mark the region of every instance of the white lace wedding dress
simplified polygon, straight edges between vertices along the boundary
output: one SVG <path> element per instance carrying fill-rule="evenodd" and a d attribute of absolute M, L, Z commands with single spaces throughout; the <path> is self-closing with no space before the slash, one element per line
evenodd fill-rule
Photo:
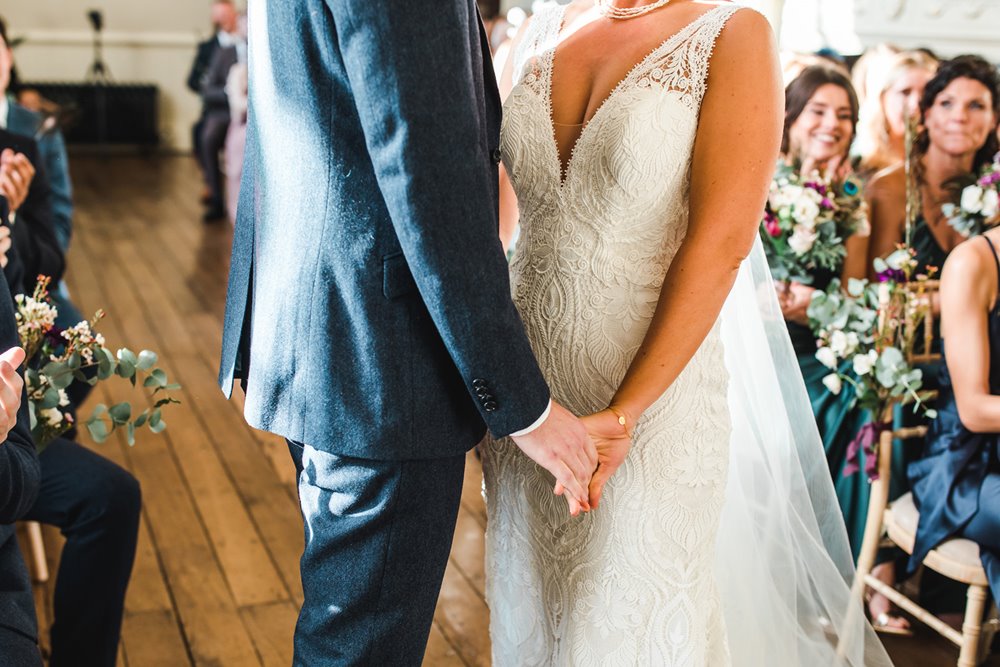
<path fill-rule="evenodd" d="M 638 422 L 628 459 L 609 482 L 599 511 L 570 520 L 564 500 L 552 495 L 553 479 L 523 455 L 509 439 L 485 441 L 483 453 L 487 510 L 487 590 L 494 665 L 725 667 L 850 665 L 856 667 L 891 664 L 848 592 L 853 566 L 821 443 L 759 241 L 743 266 L 718 322 L 675 382 Z M 630 71 L 584 127 L 563 173 L 552 125 L 550 92 L 553 56 L 566 8 L 551 3 L 535 14 L 514 54 L 514 87 L 504 107 L 501 150 L 519 202 L 521 234 L 511 268 L 513 296 L 554 398 L 578 415 L 606 408 L 646 334 L 667 271 L 687 232 L 690 164 L 713 47 L 726 22 L 740 9 L 730 3 L 714 7 L 660 45 Z"/>
<path fill-rule="evenodd" d="M 492 611 L 491 632 L 495 665 L 725 665 L 729 663 L 724 624 L 713 574 L 716 538 L 725 490 L 730 429 L 726 367 L 716 326 L 670 389 L 645 413 L 634 429 L 634 442 L 626 461 L 609 483 L 600 510 L 577 520 L 566 520 L 565 500 L 552 496 L 552 480 L 507 440 L 488 442 L 484 458 L 488 515 L 487 597 Z M 550 119 L 550 89 L 553 54 L 565 7 L 550 6 L 535 15 L 514 58 L 515 86 L 505 106 L 501 149 L 519 201 L 521 232 L 511 270 L 513 295 L 554 398 L 578 415 L 606 408 L 643 339 L 657 303 L 663 278 L 686 233 L 689 166 L 712 49 L 718 33 L 738 8 L 728 5 L 711 9 L 653 51 L 627 75 L 584 128 L 563 175 Z"/>

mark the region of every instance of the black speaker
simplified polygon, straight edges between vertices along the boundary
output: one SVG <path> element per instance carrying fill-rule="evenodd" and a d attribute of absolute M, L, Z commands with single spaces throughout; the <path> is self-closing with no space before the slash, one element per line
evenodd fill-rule
<path fill-rule="evenodd" d="M 92 144 L 135 145 L 145 147 L 156 147 L 159 143 L 157 102 L 159 89 L 153 84 L 102 83 L 25 82 L 22 87 L 37 89 L 42 96 L 51 100 L 63 108 L 68 121 L 63 130 L 68 144 Z"/>

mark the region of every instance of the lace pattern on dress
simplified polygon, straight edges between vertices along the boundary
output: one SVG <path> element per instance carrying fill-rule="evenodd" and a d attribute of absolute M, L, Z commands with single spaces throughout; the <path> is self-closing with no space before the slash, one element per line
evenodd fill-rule
<path fill-rule="evenodd" d="M 563 499 L 553 496 L 551 479 L 507 440 L 488 440 L 484 449 L 485 488 L 488 502 L 487 585 L 495 665 L 657 665 L 713 667 L 729 664 L 725 629 L 713 573 L 715 541 L 725 490 L 730 430 L 724 350 L 716 326 L 669 390 L 639 419 L 628 459 L 608 485 L 600 512 L 568 522 Z M 710 10 L 657 47 L 622 79 L 580 134 L 562 179 L 549 106 L 553 55 L 565 8 L 551 5 L 536 14 L 514 59 L 516 83 L 505 105 L 501 150 L 519 200 L 522 232 L 511 267 L 512 289 L 531 344 L 555 398 L 579 415 L 606 407 L 635 355 L 654 313 L 663 279 L 687 231 L 691 155 L 714 41 L 736 6 L 726 5 Z"/>

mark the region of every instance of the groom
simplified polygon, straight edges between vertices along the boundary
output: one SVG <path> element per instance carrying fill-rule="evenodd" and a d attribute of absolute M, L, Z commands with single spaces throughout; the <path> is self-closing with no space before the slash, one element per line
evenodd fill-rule
<path fill-rule="evenodd" d="M 598 458 L 581 423 L 551 399 L 510 298 L 506 264 L 497 233 L 497 177 L 500 107 L 487 44 L 474 0 L 249 0 L 250 95 L 248 135 L 227 302 L 220 382 L 227 395 L 237 377 L 246 391 L 245 413 L 250 425 L 285 436 L 299 473 L 299 497 L 307 535 L 301 566 L 305 599 L 295 633 L 295 665 L 420 665 L 450 547 L 463 481 L 465 454 L 489 429 L 494 436 L 507 436 L 565 486 L 571 509 L 586 508 L 587 488 Z"/>

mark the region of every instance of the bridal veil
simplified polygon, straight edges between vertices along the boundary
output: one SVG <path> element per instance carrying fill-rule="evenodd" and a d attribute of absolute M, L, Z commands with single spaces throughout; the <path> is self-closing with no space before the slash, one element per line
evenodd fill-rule
<path fill-rule="evenodd" d="M 850 591 L 854 570 L 848 540 L 819 433 L 777 299 L 761 242 L 757 239 L 722 310 L 721 323 L 727 368 L 730 374 L 729 399 L 732 421 L 729 476 L 718 540 L 716 567 L 733 664 L 737 667 L 820 667 L 827 664 L 866 667 L 892 664 L 861 610 L 852 608 Z M 837 642 L 843 637 L 847 649 L 843 657 L 837 658 Z"/>

